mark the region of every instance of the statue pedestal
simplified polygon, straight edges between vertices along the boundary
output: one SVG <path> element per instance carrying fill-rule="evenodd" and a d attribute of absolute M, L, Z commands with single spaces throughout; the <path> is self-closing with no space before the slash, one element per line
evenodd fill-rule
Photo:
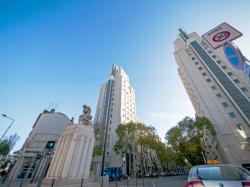
<path fill-rule="evenodd" d="M 45 179 L 44 178 L 43 184 L 49 183 L 52 181 L 56 183 L 60 183 L 60 186 L 67 186 L 68 183 L 72 184 L 77 183 L 77 184 L 81 183 L 86 180 L 89 176 L 90 167 L 94 145 L 95 138 L 94 137 L 94 131 L 92 127 L 79 124 L 73 124 L 68 126 L 64 132 L 61 136 L 58 142 L 55 153 L 53 157 L 52 161 Z M 65 185 L 61 184 L 64 183 Z"/>

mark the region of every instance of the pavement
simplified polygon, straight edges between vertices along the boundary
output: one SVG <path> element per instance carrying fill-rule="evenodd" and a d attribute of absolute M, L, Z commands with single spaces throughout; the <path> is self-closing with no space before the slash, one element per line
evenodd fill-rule
<path fill-rule="evenodd" d="M 109 183 L 109 187 L 185 187 L 185 184 L 188 177 L 187 175 L 183 175 L 179 176 L 173 176 L 165 177 L 153 178 L 135 179 L 126 180 L 115 182 L 111 182 Z"/>
<path fill-rule="evenodd" d="M 188 176 L 186 175 L 183 175 L 179 176 L 173 176 L 154 178 L 139 178 L 136 180 L 137 179 L 124 180 L 115 182 L 111 182 L 109 183 L 109 187 L 184 187 Z M 29 184 L 29 180 L 24 181 L 20 180 L 15 180 L 8 186 L 11 187 L 18 187 L 22 186 L 23 187 L 27 187 Z M 7 182 L 3 184 L 1 183 L 0 182 L 0 187 L 8 187 Z M 23 183 L 21 186 L 20 184 L 23 182 Z M 86 187 L 88 186 L 84 186 L 82 187 Z"/>

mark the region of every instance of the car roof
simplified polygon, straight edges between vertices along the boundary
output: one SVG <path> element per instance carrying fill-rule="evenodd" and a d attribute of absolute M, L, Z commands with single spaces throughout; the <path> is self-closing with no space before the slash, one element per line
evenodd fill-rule
<path fill-rule="evenodd" d="M 243 167 L 241 165 L 231 164 L 213 164 L 209 165 L 201 165 L 191 167 L 193 168 L 197 168 L 212 167 L 220 167 L 224 166 L 235 167 Z"/>

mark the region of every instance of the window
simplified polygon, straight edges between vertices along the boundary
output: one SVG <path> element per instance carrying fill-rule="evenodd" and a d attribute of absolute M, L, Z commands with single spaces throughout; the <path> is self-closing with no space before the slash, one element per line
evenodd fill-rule
<path fill-rule="evenodd" d="M 197 68 L 200 70 L 202 70 L 202 67 Z"/>
<path fill-rule="evenodd" d="M 235 118 L 237 116 L 232 112 L 230 112 L 229 115 L 231 118 Z"/>
<path fill-rule="evenodd" d="M 192 178 L 196 177 L 197 173 L 197 169 L 196 168 L 192 168 L 190 174 L 191 179 Z"/>
<path fill-rule="evenodd" d="M 214 85 L 210 87 L 213 89 L 214 91 L 216 88 Z"/>
<path fill-rule="evenodd" d="M 207 82 L 211 82 L 211 79 L 206 79 Z"/>
<path fill-rule="evenodd" d="M 206 181 L 206 180 L 211 181 L 211 180 L 215 181 L 240 181 L 245 180 L 249 173 L 248 173 L 240 168 L 241 167 L 223 166 L 210 166 L 208 167 L 199 167 L 197 173 L 199 173 L 199 177 Z M 220 185 L 223 186 L 225 185 Z"/>
<path fill-rule="evenodd" d="M 220 64 L 222 62 L 219 60 L 217 60 L 217 63 Z"/>
<path fill-rule="evenodd" d="M 231 72 L 226 73 L 230 76 L 232 76 L 234 74 Z"/>
<path fill-rule="evenodd" d="M 210 50 L 207 52 L 211 54 L 213 52 Z"/>
<path fill-rule="evenodd" d="M 216 58 L 216 55 L 212 55 L 213 58 Z"/>
<path fill-rule="evenodd" d="M 218 93 L 215 95 L 219 98 L 222 98 L 222 95 L 219 93 Z"/>
<path fill-rule="evenodd" d="M 204 72 L 201 74 L 204 76 L 206 76 L 206 73 Z"/>
<path fill-rule="evenodd" d="M 222 104 L 226 109 L 228 106 L 229 105 L 225 102 L 223 102 Z"/>
<path fill-rule="evenodd" d="M 238 84 L 239 83 L 241 82 L 237 79 L 235 79 L 234 82 Z"/>
<path fill-rule="evenodd" d="M 245 87 L 242 87 L 241 89 L 244 93 L 248 91 Z"/>
<path fill-rule="evenodd" d="M 200 63 L 196 62 L 194 63 L 197 65 Z"/>
<path fill-rule="evenodd" d="M 195 60 L 195 57 L 192 57 L 192 60 Z"/>
<path fill-rule="evenodd" d="M 205 63 L 207 66 L 215 76 L 219 82 L 220 82 L 223 87 L 228 93 L 234 101 L 242 111 L 248 119 L 249 121 L 250 119 L 250 102 L 241 91 L 237 88 L 235 84 L 233 84 L 231 79 L 227 76 L 224 74 L 227 73 L 221 69 L 217 64 L 214 59 L 211 58 L 207 53 L 200 45 L 197 41 L 192 41 L 191 43 L 190 41 L 190 45 L 194 50 L 195 52 L 199 54 L 199 56 L 203 63 Z"/>

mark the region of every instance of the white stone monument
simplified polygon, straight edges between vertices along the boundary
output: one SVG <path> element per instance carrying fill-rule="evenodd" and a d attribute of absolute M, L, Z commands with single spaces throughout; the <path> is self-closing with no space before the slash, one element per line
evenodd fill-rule
<path fill-rule="evenodd" d="M 83 114 L 79 118 L 79 124 L 72 124 L 68 126 L 61 136 L 59 140 L 50 166 L 45 179 L 43 181 L 43 186 L 72 186 L 78 186 L 81 184 L 85 183 L 89 176 L 90 167 L 94 145 L 94 131 L 92 126 L 90 122 L 91 118 L 91 110 L 89 106 L 83 105 Z"/>

